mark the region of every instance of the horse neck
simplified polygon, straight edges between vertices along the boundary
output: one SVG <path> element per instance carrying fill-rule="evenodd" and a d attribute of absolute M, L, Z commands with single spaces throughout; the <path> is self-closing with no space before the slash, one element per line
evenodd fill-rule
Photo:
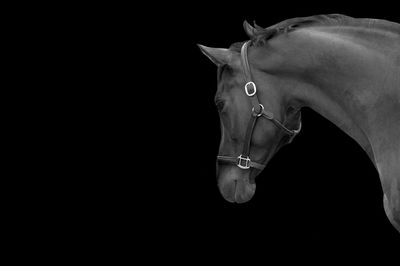
<path fill-rule="evenodd" d="M 391 62 L 392 58 L 400 59 L 399 44 L 396 49 L 392 49 L 387 45 L 382 47 L 383 52 L 376 48 L 380 45 L 370 44 L 372 36 L 368 35 L 364 39 L 348 38 L 352 35 L 347 32 L 341 34 L 337 32 L 333 33 L 327 31 L 307 29 L 294 32 L 287 36 L 281 38 L 280 48 L 285 47 L 279 57 L 289 59 L 279 66 L 289 70 L 274 73 L 290 79 L 287 83 L 285 94 L 289 105 L 308 106 L 335 124 L 359 143 L 367 153 L 376 167 L 376 157 L 389 147 L 381 142 L 383 129 L 394 128 L 393 132 L 400 130 L 400 94 L 398 89 L 400 69 L 395 60 Z M 397 115 L 388 113 L 388 109 L 397 110 Z M 399 43 L 400 37 L 397 35 L 397 43 Z M 390 58 L 385 55 L 392 53 Z"/>

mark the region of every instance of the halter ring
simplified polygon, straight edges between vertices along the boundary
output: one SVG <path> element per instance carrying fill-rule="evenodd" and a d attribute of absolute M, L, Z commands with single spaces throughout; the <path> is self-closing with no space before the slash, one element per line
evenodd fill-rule
<path fill-rule="evenodd" d="M 261 104 L 258 105 L 261 107 L 261 108 L 259 112 L 260 113 L 255 113 L 254 107 L 252 107 L 252 111 L 253 115 L 257 116 L 258 117 L 259 117 L 263 114 L 264 110 L 264 106 Z"/>

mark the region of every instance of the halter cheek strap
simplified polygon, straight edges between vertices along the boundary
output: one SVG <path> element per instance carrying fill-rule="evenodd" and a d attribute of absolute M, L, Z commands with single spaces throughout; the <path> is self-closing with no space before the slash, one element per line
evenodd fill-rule
<path fill-rule="evenodd" d="M 241 60 L 244 70 L 245 77 L 247 82 L 244 87 L 245 93 L 250 99 L 252 104 L 251 117 L 248 124 L 245 137 L 245 141 L 242 153 L 238 157 L 234 157 L 218 155 L 216 160 L 236 164 L 239 168 L 244 169 L 255 168 L 261 170 L 265 168 L 266 165 L 251 161 L 249 156 L 252 136 L 254 128 L 256 124 L 257 120 L 261 116 L 269 120 L 274 123 L 277 127 L 281 128 L 284 132 L 291 136 L 290 141 L 300 132 L 301 128 L 301 121 L 299 128 L 295 130 L 291 130 L 284 126 L 279 120 L 275 119 L 273 113 L 265 110 L 264 106 L 260 104 L 257 95 L 257 91 L 256 84 L 252 80 L 251 73 L 248 61 L 247 54 L 247 50 L 248 46 L 251 41 L 246 41 L 243 45 L 241 49 Z"/>

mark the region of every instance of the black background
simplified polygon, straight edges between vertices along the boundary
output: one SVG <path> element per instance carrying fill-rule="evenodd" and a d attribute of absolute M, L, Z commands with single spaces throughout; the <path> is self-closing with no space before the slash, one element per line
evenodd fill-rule
<path fill-rule="evenodd" d="M 242 26 L 244 20 L 266 27 L 289 18 L 321 14 L 340 13 L 355 17 L 379 18 L 400 22 L 399 18 L 391 7 L 339 7 L 335 4 L 308 7 L 301 3 L 261 4 L 242 3 L 220 5 L 201 3 L 168 5 L 151 27 L 143 21 L 146 32 L 154 36 L 155 56 L 150 63 L 153 68 L 149 75 L 154 75 L 154 68 L 160 76 L 151 80 L 159 106 L 153 106 L 156 113 L 149 122 L 155 129 L 152 138 L 154 145 L 149 154 L 151 164 L 146 179 L 148 193 L 146 199 L 144 224 L 152 236 L 150 242 L 156 241 L 160 246 L 171 245 L 172 240 L 179 243 L 179 248 L 188 248 L 200 245 L 205 253 L 218 250 L 222 247 L 230 249 L 261 247 L 265 251 L 272 246 L 287 250 L 303 249 L 314 252 L 319 251 L 339 254 L 357 249 L 370 248 L 375 251 L 392 252 L 399 243 L 400 234 L 391 226 L 384 213 L 380 180 L 377 172 L 367 156 L 358 144 L 329 121 L 307 108 L 302 111 L 303 129 L 291 145 L 284 147 L 270 162 L 264 171 L 257 178 L 257 190 L 252 200 L 244 204 L 233 204 L 224 200 L 217 187 L 215 167 L 220 137 L 220 130 L 218 114 L 213 101 L 216 88 L 216 67 L 198 50 L 197 43 L 212 47 L 228 47 L 232 43 L 248 39 Z"/>
<path fill-rule="evenodd" d="M 398 8 L 380 3 L 354 7 L 347 3 L 341 7 L 334 3 L 308 6 L 304 3 L 276 2 L 216 2 L 158 3 L 148 1 L 146 9 L 136 3 L 128 7 L 100 3 L 60 8 L 49 13 L 44 7 L 43 12 L 53 17 L 42 16 L 30 10 L 35 19 L 41 18 L 41 25 L 22 22 L 24 29 L 33 29 L 32 35 L 22 42 L 21 54 L 28 47 L 28 53 L 38 58 L 30 61 L 36 69 L 42 55 L 49 53 L 50 60 L 44 62 L 49 69 L 40 73 L 51 87 L 50 100 L 43 99 L 63 110 L 61 117 L 53 107 L 43 109 L 54 117 L 44 122 L 51 127 L 43 136 L 46 142 L 50 139 L 50 152 L 45 152 L 49 159 L 33 154 L 35 167 L 44 166 L 37 175 L 48 175 L 50 179 L 32 178 L 31 166 L 21 163 L 29 171 L 25 185 L 27 193 L 17 186 L 24 196 L 21 206 L 13 208 L 17 220 L 23 224 L 10 234 L 19 232 L 24 238 L 26 230 L 37 234 L 27 245 L 50 254 L 51 250 L 38 245 L 37 240 L 43 240 L 56 250 L 68 252 L 63 258 L 75 253 L 92 254 L 101 259 L 109 250 L 136 255 L 143 250 L 149 251 L 148 259 L 180 258 L 186 254 L 193 255 L 189 264 L 216 254 L 244 259 L 258 257 L 266 261 L 278 251 L 289 258 L 299 249 L 308 259 L 320 253 L 332 256 L 361 251 L 355 254 L 369 258 L 369 250 L 389 258 L 398 252 L 400 234 L 389 223 L 383 209 L 382 192 L 378 174 L 362 149 L 349 137 L 326 119 L 309 109 L 302 110 L 303 129 L 291 145 L 285 147 L 272 159 L 263 173 L 258 176 L 256 193 L 250 202 L 238 205 L 225 201 L 218 190 L 215 167 L 220 137 L 219 117 L 213 101 L 216 88 L 216 68 L 199 50 L 197 43 L 213 47 L 226 47 L 235 42 L 248 40 L 242 26 L 244 20 L 266 27 L 289 18 L 319 14 L 340 13 L 356 17 L 381 18 L 399 22 Z M 14 241 L 25 244 L 25 240 L 16 236 Z M 34 143 L 42 150 L 42 142 L 35 139 Z M 60 123 L 60 128 L 54 127 L 53 121 Z M 31 206 L 32 214 L 23 211 Z M 57 99 L 53 97 L 56 92 L 61 93 Z M 26 36 L 16 29 L 15 34 Z M 29 91 L 36 92 L 29 83 Z M 59 68 L 53 61 L 65 66 Z M 37 107 L 41 102 L 31 101 Z M 59 241 L 68 248 L 58 246 Z M 32 115 L 30 108 L 26 113 Z M 120 257 L 112 255 L 113 260 Z"/>

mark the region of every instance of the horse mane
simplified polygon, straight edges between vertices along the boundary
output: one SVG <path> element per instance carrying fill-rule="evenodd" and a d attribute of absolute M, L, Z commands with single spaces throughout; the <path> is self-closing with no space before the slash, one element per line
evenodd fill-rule
<path fill-rule="evenodd" d="M 318 15 L 306 17 L 301 17 L 288 19 L 271 26 L 264 29 L 255 24 L 256 29 L 254 33 L 255 35 L 251 40 L 253 45 L 257 46 L 261 46 L 265 44 L 269 40 L 284 33 L 290 32 L 295 30 L 299 28 L 303 28 L 308 26 L 312 26 L 317 24 L 322 25 L 331 25 L 338 22 L 339 19 L 343 20 L 346 18 L 352 18 L 347 16 L 338 14 L 332 14 L 328 15 Z M 229 49 L 240 52 L 240 50 L 244 42 L 237 42 L 230 45 Z"/>
<path fill-rule="evenodd" d="M 400 35 L 400 25 L 397 23 L 385 20 L 365 18 L 355 18 L 340 14 L 330 14 L 326 15 L 318 15 L 288 19 L 264 29 L 256 26 L 255 34 L 252 40 L 253 45 L 259 46 L 265 44 L 269 40 L 284 33 L 287 33 L 302 28 L 320 26 L 356 26 L 372 28 L 376 28 L 396 33 Z M 231 46 L 235 46 L 239 43 L 236 43 Z"/>

